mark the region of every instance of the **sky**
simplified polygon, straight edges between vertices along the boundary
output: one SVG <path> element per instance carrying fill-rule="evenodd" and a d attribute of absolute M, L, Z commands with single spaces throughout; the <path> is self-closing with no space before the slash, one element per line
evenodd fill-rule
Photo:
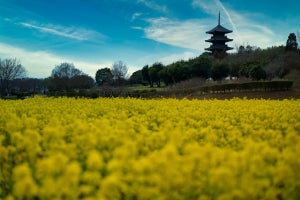
<path fill-rule="evenodd" d="M 151 66 L 154 62 L 160 62 L 166 65 L 181 60 L 186 60 L 201 55 L 210 44 L 205 42 L 211 36 L 205 32 L 215 27 L 218 22 L 218 13 L 221 12 L 221 26 L 234 31 L 226 36 L 234 40 L 227 44 L 235 49 L 240 45 L 249 45 L 264 48 L 281 45 L 285 45 L 289 33 L 300 33 L 300 0 L 295 0 L 189 0 L 0 0 L 0 59 L 17 58 L 26 69 L 28 77 L 43 78 L 50 76 L 53 68 L 64 62 L 73 63 L 79 69 L 94 78 L 97 70 L 106 67 L 110 68 L 114 62 L 121 60 L 127 65 L 129 75 L 147 65 Z"/>

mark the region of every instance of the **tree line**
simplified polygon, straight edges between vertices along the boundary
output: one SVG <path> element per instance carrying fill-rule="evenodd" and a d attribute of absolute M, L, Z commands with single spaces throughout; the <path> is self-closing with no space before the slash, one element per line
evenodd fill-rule
<path fill-rule="evenodd" d="M 232 53 L 222 59 L 218 59 L 206 52 L 196 58 L 192 58 L 187 61 L 181 60 L 165 66 L 161 63 L 157 62 L 151 65 L 146 65 L 141 69 L 134 72 L 129 78 L 127 77 L 128 67 L 124 62 L 120 61 L 114 62 L 110 68 L 106 67 L 97 70 L 94 79 L 75 67 L 73 63 L 62 63 L 54 67 L 49 77 L 42 79 L 27 78 L 26 74 L 26 70 L 16 58 L 4 59 L 0 59 L 0 94 L 2 97 L 10 94 L 21 95 L 26 95 L 38 93 L 46 94 L 65 94 L 65 92 L 84 90 L 97 86 L 102 87 L 118 87 L 130 84 L 139 84 L 148 85 L 151 87 L 160 87 L 163 82 L 167 86 L 195 77 L 200 77 L 206 80 L 209 79 L 219 81 L 227 77 L 232 78 L 244 78 L 254 80 L 282 78 L 293 69 L 300 70 L 300 53 L 298 46 L 296 35 L 291 33 L 288 38 L 285 46 L 271 47 L 266 49 L 262 49 L 248 45 L 246 46 L 240 45 L 237 49 L 237 53 Z"/>
<path fill-rule="evenodd" d="M 30 78 L 27 77 L 26 69 L 22 66 L 19 60 L 15 58 L 9 58 L 7 59 L 0 59 L 0 97 L 3 97 L 11 95 L 22 96 L 27 96 L 35 94 L 60 95 L 64 95 L 68 93 L 77 92 L 81 90 L 86 90 L 92 88 L 96 85 L 102 86 L 104 83 L 110 86 L 120 86 L 126 83 L 126 76 L 128 69 L 125 63 L 118 61 L 114 63 L 111 68 L 107 68 L 99 69 L 96 73 L 95 79 L 76 68 L 74 64 L 65 62 L 58 65 L 54 67 L 52 71 L 50 76 L 44 79 Z M 103 70 L 108 72 L 106 79 L 103 79 Z"/>
<path fill-rule="evenodd" d="M 221 59 L 216 58 L 212 55 L 206 52 L 199 56 L 185 61 L 181 60 L 165 66 L 161 63 L 154 63 L 152 66 L 146 65 L 141 69 L 133 73 L 129 80 L 132 83 L 149 85 L 151 88 L 155 86 L 160 87 L 162 81 L 167 86 L 196 77 L 200 77 L 204 79 L 211 79 L 217 81 L 223 80 L 224 78 L 237 79 L 243 78 L 249 80 L 269 80 L 282 78 L 289 73 L 292 69 L 300 70 L 300 53 L 297 42 L 296 35 L 292 32 L 288 38 L 285 46 L 272 47 L 265 49 L 260 49 L 260 48 L 248 45 L 247 46 L 241 45 L 237 48 L 237 52 L 229 54 L 225 57 Z"/>

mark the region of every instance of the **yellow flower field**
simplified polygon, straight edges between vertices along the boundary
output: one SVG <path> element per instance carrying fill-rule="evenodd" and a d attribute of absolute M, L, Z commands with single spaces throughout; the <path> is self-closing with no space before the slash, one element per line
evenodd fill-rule
<path fill-rule="evenodd" d="M 251 100 L 243 99 L 221 100 L 182 100 L 170 99 L 148 100 L 128 98 L 96 99 L 48 98 L 35 98 L 26 100 L 12 101 L 0 100 L 0 199 L 127 199 L 176 199 L 279 199 L 300 199 L 300 100 Z"/>

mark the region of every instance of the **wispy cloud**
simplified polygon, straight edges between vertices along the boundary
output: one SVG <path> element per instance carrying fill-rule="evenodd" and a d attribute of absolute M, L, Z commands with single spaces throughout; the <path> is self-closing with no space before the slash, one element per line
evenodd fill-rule
<path fill-rule="evenodd" d="M 81 41 L 86 41 L 93 40 L 96 38 L 104 39 L 105 37 L 104 35 L 100 33 L 95 31 L 82 28 L 72 27 L 65 27 L 60 25 L 46 24 L 42 24 L 25 22 L 21 22 L 18 24 L 24 27 L 37 30 L 40 32 L 67 38 L 76 40 Z"/>
<path fill-rule="evenodd" d="M 151 24 L 144 29 L 145 35 L 147 38 L 152 39 L 156 41 L 175 46 L 192 49 L 199 50 L 204 48 L 205 32 L 208 28 L 205 24 L 203 20 L 190 20 L 182 21 L 166 18 L 155 18 L 146 20 Z"/>
<path fill-rule="evenodd" d="M 199 8 L 203 11 L 215 17 L 220 10 L 222 18 L 222 23 L 225 27 L 228 26 L 233 30 L 233 34 L 234 42 L 240 44 L 247 44 L 259 46 L 263 48 L 272 45 L 276 42 L 274 31 L 268 26 L 263 24 L 261 18 L 260 21 L 256 21 L 248 17 L 256 14 L 252 13 L 253 14 L 245 13 L 240 13 L 237 11 L 227 7 L 219 0 L 206 1 L 204 0 L 193 0 L 192 4 L 195 8 Z M 264 16 L 261 14 L 259 15 L 262 17 Z"/>
<path fill-rule="evenodd" d="M 216 4 L 214 0 L 206 1 L 208 0 L 193 0 L 192 2 L 192 6 L 195 7 L 201 8 L 203 11 L 209 14 L 215 15 L 219 10 L 216 6 Z"/>
<path fill-rule="evenodd" d="M 138 12 L 134 13 L 131 17 L 131 21 L 134 21 L 135 20 L 143 14 L 141 13 Z"/>
<path fill-rule="evenodd" d="M 167 7 L 163 5 L 161 5 L 157 3 L 152 0 L 137 0 L 138 3 L 142 3 L 143 4 L 149 8 L 153 10 L 154 10 L 165 13 L 166 11 L 167 13 Z"/>

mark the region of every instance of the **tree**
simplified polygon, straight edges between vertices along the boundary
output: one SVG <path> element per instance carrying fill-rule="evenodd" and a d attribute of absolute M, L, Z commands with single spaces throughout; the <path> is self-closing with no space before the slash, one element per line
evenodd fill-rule
<path fill-rule="evenodd" d="M 20 61 L 15 58 L 10 58 L 12 59 L 7 59 L 1 60 L 0 58 L 0 88 L 1 96 L 7 95 L 10 93 L 11 85 L 11 81 L 18 78 L 22 78 L 26 76 L 26 71 L 24 67 L 20 64 Z"/>
<path fill-rule="evenodd" d="M 300 36 L 300 32 L 297 32 L 297 37 L 299 40 Z M 299 46 L 298 45 L 298 47 L 299 47 Z"/>
<path fill-rule="evenodd" d="M 154 63 L 149 69 L 150 85 L 150 87 L 153 87 L 154 83 L 156 83 L 157 87 L 160 87 L 160 83 L 161 79 L 160 80 L 159 72 L 163 69 L 163 65 L 160 63 Z"/>
<path fill-rule="evenodd" d="M 249 74 L 250 78 L 257 80 L 266 79 L 266 73 L 264 69 L 263 69 L 261 65 L 257 64 L 258 65 L 252 65 L 251 70 L 250 68 Z"/>
<path fill-rule="evenodd" d="M 104 68 L 97 70 L 95 78 L 96 82 L 99 86 L 103 85 L 105 83 L 112 83 L 113 77 L 113 75 L 110 69 L 108 68 Z"/>
<path fill-rule="evenodd" d="M 229 64 L 225 62 L 217 61 L 217 62 L 213 64 L 211 72 L 211 76 L 213 80 L 218 80 L 218 81 L 223 79 L 224 78 L 228 76 L 230 71 Z"/>
<path fill-rule="evenodd" d="M 171 74 L 170 71 L 170 67 L 168 66 L 166 67 L 165 67 L 161 70 L 159 72 L 159 76 L 165 84 L 165 85 L 169 86 L 168 85 L 173 83 L 173 79 Z"/>
<path fill-rule="evenodd" d="M 286 51 L 296 51 L 298 47 L 297 40 L 295 33 L 290 33 L 288 37 L 288 39 L 286 43 L 286 48 L 285 46 Z"/>
<path fill-rule="evenodd" d="M 255 48 L 249 45 L 247 45 L 245 50 L 247 54 L 248 53 L 251 53 L 254 49 Z"/>
<path fill-rule="evenodd" d="M 112 64 L 111 72 L 114 78 L 118 83 L 119 86 L 121 82 L 123 80 L 124 80 L 128 71 L 128 69 L 126 65 L 126 64 L 121 61 L 116 61 L 118 62 L 114 62 L 113 66 Z"/>
<path fill-rule="evenodd" d="M 242 45 L 240 45 L 238 49 L 238 53 L 241 54 L 245 52 L 245 47 Z"/>
<path fill-rule="evenodd" d="M 11 81 L 11 94 L 16 95 L 19 97 L 38 94 L 44 94 L 45 90 L 45 86 L 43 83 L 43 79 L 31 78 L 18 78 Z"/>
<path fill-rule="evenodd" d="M 54 66 L 56 67 L 52 70 L 51 77 L 64 78 L 71 78 L 75 76 L 81 75 L 85 74 L 82 71 L 76 68 L 75 68 L 74 64 L 70 63 L 61 63 L 60 65 Z"/>
<path fill-rule="evenodd" d="M 201 55 L 200 57 L 195 60 L 196 61 L 192 63 L 190 67 L 191 72 L 191 76 L 194 77 L 202 77 L 206 79 L 209 78 L 211 69 L 212 63 L 208 56 L 206 55 Z"/>
<path fill-rule="evenodd" d="M 136 71 L 130 76 L 129 81 L 131 84 L 141 84 L 143 83 L 143 79 L 142 70 L 137 70 L 139 71 Z"/>
<path fill-rule="evenodd" d="M 243 63 L 240 67 L 239 71 L 239 75 L 243 77 L 249 78 L 249 74 L 251 67 L 253 63 L 254 62 L 249 62 L 247 63 Z"/>
<path fill-rule="evenodd" d="M 69 63 L 62 63 L 59 65 L 55 66 L 55 67 L 52 71 L 51 76 L 45 80 L 45 83 L 47 83 L 48 89 L 51 91 L 67 91 L 75 89 L 80 89 L 89 88 L 93 86 L 93 79 L 89 76 L 85 74 L 80 70 L 76 68 L 73 64 Z"/>
<path fill-rule="evenodd" d="M 149 83 L 150 84 L 151 84 L 150 81 L 149 70 L 149 66 L 147 65 L 142 68 L 142 73 L 143 81 L 145 81 Z"/>
<path fill-rule="evenodd" d="M 233 76 L 234 77 L 238 78 L 239 77 L 239 73 L 240 67 L 238 64 L 232 63 L 230 65 L 230 70 L 229 75 L 231 80 Z"/>
<path fill-rule="evenodd" d="M 170 75 L 172 77 L 173 83 L 177 83 L 179 82 L 187 79 L 190 78 L 190 74 L 189 69 L 184 61 L 180 61 L 175 63 L 174 63 L 167 67 Z"/>
<path fill-rule="evenodd" d="M 73 76 L 69 81 L 70 82 L 69 86 L 70 84 L 70 89 L 89 89 L 93 87 L 94 86 L 94 82 L 93 78 L 87 75 L 75 75 L 77 76 Z"/>

